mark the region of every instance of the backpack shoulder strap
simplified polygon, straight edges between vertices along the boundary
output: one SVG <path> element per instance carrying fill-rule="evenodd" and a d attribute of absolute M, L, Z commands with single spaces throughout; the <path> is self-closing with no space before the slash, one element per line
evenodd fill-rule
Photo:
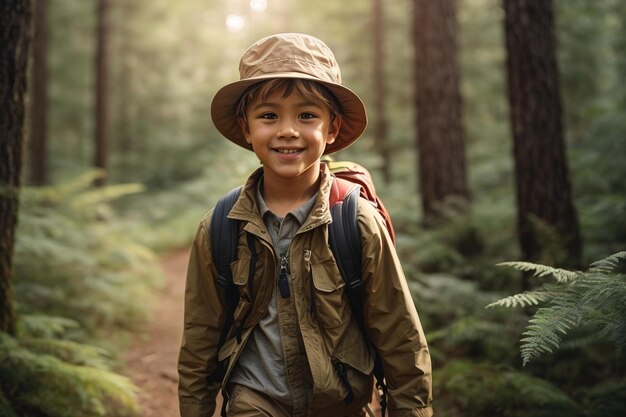
<path fill-rule="evenodd" d="M 353 314 L 366 343 L 372 347 L 375 357 L 373 373 L 376 379 L 376 386 L 380 393 L 381 397 L 380 407 L 384 417 L 387 404 L 387 389 L 384 379 L 384 372 L 380 355 L 368 336 L 363 316 L 363 307 L 361 299 L 361 294 L 363 283 L 361 272 L 362 251 L 360 234 L 357 221 L 357 212 L 361 186 L 355 184 L 349 181 L 334 177 L 329 204 L 332 220 L 329 226 L 329 243 L 330 247 L 343 279 L 349 289 L 346 293 Z"/>
<path fill-rule="evenodd" d="M 357 222 L 357 212 L 360 187 L 346 180 L 334 178 L 331 192 L 329 205 L 331 213 L 332 221 L 329 227 L 329 243 L 342 277 L 352 292 L 358 292 L 362 286 L 361 273 L 361 260 L 362 256 L 360 234 Z"/>
<path fill-rule="evenodd" d="M 239 221 L 227 218 L 227 216 L 237 200 L 243 187 L 239 186 L 228 193 L 219 199 L 214 209 L 210 224 L 209 234 L 211 243 L 213 260 L 218 273 L 218 284 L 223 288 L 229 288 L 232 283 L 232 273 L 229 265 L 237 258 L 237 246 L 239 231 Z"/>
<path fill-rule="evenodd" d="M 218 274 L 217 283 L 224 291 L 225 298 L 229 309 L 225 322 L 221 329 L 218 345 L 218 350 L 224 345 L 232 326 L 234 319 L 234 312 L 238 302 L 238 293 L 234 285 L 230 265 L 237 257 L 237 247 L 239 231 L 239 221 L 227 218 L 227 216 L 237 200 L 243 187 L 237 187 L 218 200 L 213 212 L 210 223 L 207 227 L 211 244 L 213 261 Z M 219 363 L 214 372 L 208 376 L 208 381 L 214 383 L 221 382 L 226 370 L 225 363 Z"/>
<path fill-rule="evenodd" d="M 227 217 L 242 192 L 243 186 L 239 186 L 218 200 L 211 217 L 209 235 L 211 243 L 213 260 L 218 273 L 217 282 L 218 286 L 224 289 L 226 301 L 229 309 L 226 321 L 222 326 L 218 345 L 218 351 L 224 345 L 234 323 L 234 312 L 237 307 L 239 296 L 237 289 L 233 282 L 232 271 L 230 267 L 231 263 L 237 259 L 237 250 L 239 235 L 240 222 Z M 258 255 L 252 235 L 247 233 L 247 244 L 251 254 L 248 282 L 250 294 L 252 294 L 254 275 Z M 208 378 L 210 382 L 221 383 L 224 377 L 226 369 L 226 361 L 221 361 L 216 369 Z M 241 336 L 244 324 L 250 313 L 250 307 L 245 313 L 240 325 L 234 331 L 237 343 L 241 343 Z M 229 397 L 225 395 L 220 416 L 225 416 Z"/>

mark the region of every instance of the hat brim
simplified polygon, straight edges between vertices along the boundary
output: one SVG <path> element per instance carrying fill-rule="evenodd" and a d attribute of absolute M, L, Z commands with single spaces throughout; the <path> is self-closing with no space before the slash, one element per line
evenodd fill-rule
<path fill-rule="evenodd" d="M 321 80 L 307 74 L 295 72 L 283 72 L 279 73 L 271 73 L 234 82 L 223 87 L 216 93 L 211 105 L 211 116 L 214 124 L 220 133 L 235 144 L 252 151 L 251 145 L 247 143 L 234 111 L 238 101 L 245 90 L 252 85 L 260 81 L 279 78 L 307 79 L 321 83 L 330 90 L 341 104 L 343 110 L 341 128 L 334 142 L 326 146 L 324 153 L 326 155 L 334 153 L 344 149 L 356 141 L 363 133 L 367 125 L 367 117 L 365 107 L 358 95 L 345 86 Z"/>

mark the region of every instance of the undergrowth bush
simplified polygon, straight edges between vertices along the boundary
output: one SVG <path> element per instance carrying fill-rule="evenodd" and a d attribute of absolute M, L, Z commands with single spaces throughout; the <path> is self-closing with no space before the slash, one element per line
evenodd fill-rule
<path fill-rule="evenodd" d="M 592 264 L 590 269 L 584 272 L 567 270 L 525 262 L 507 262 L 500 265 L 510 266 L 521 271 L 531 272 L 538 277 L 552 277 L 554 281 L 548 281 L 535 290 L 509 296 L 488 305 L 488 307 L 525 307 L 533 305 L 541 305 L 530 321 L 522 339 L 521 353 L 524 364 L 546 353 L 550 353 L 559 348 L 563 335 L 567 335 L 573 328 L 585 327 L 595 330 L 596 338 L 613 341 L 620 352 L 626 348 L 626 275 L 619 271 L 626 257 L 626 252 L 619 252 Z"/>
<path fill-rule="evenodd" d="M 135 397 L 137 389 L 127 378 L 111 372 L 105 364 L 104 358 L 93 360 L 101 355 L 101 351 L 93 347 L 76 343 L 39 339 L 22 340 L 13 338 L 5 333 L 0 332 L 0 410 L 3 416 L 90 417 L 110 416 L 115 417 L 128 417 L 136 415 Z M 89 364 L 81 364 L 82 360 L 62 360 L 59 356 L 78 358 L 90 357 Z M 43 352 L 51 347 L 57 352 Z"/>
<path fill-rule="evenodd" d="M 485 360 L 513 365 L 517 359 L 515 345 L 517 337 L 525 322 L 523 314 L 511 315 L 495 310 L 486 310 L 482 307 L 494 297 L 494 293 L 482 291 L 476 283 L 447 274 L 421 274 L 419 280 L 410 281 L 409 286 L 427 333 L 427 338 L 434 364 L 445 363 L 452 357 L 465 357 L 474 360 Z"/>
<path fill-rule="evenodd" d="M 162 275 L 156 264 L 156 258 L 150 250 L 130 239 L 108 202 L 113 199 L 142 190 L 138 185 L 121 185 L 92 190 L 89 186 L 99 173 L 91 172 L 54 188 L 26 188 L 22 194 L 19 225 L 16 234 L 14 261 L 14 290 L 18 313 L 39 313 L 70 318 L 81 323 L 88 332 L 105 327 L 131 328 L 141 321 L 147 311 L 146 295 L 161 282 Z"/>
<path fill-rule="evenodd" d="M 579 406 L 563 391 L 549 382 L 506 366 L 483 363 L 477 363 L 461 360 L 452 360 L 437 372 L 436 398 L 446 407 L 438 410 L 439 417 L 523 417 L 531 415 L 535 417 L 575 417 L 584 416 Z"/>
<path fill-rule="evenodd" d="M 114 350 L 120 346 L 126 329 L 137 329 L 148 313 L 150 294 L 161 282 L 162 275 L 152 251 L 132 240 L 110 202 L 127 194 L 140 192 L 144 188 L 136 184 L 113 185 L 95 189 L 90 186 L 101 173 L 89 172 L 57 186 L 42 188 L 26 188 L 22 194 L 14 257 L 14 290 L 17 315 L 16 338 L 0 332 L 0 415 L 20 417 L 98 417 L 103 416 L 124 417 L 137 415 L 135 396 L 137 389 L 128 379 L 114 372 L 115 358 Z"/>
<path fill-rule="evenodd" d="M 174 249 L 189 247 L 201 218 L 212 208 L 219 198 L 231 189 L 244 183 L 249 175 L 258 165 L 258 161 L 252 152 L 242 154 L 242 151 L 231 146 L 211 157 L 202 171 L 198 172 L 195 179 L 179 183 L 173 188 L 128 196 L 116 202 L 115 206 L 122 214 L 125 221 L 124 230 L 133 240 L 158 252 L 163 252 Z"/>

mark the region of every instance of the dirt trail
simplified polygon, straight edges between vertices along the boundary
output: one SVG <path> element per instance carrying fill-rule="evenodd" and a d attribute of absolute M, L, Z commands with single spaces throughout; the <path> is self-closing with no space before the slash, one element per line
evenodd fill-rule
<path fill-rule="evenodd" d="M 123 359 L 127 365 L 124 371 L 140 389 L 139 400 L 143 417 L 179 417 L 177 389 L 178 380 L 177 369 L 177 360 L 182 332 L 183 308 L 183 301 L 188 251 L 177 251 L 169 254 L 162 258 L 160 263 L 166 277 L 166 282 L 162 290 L 158 293 L 154 302 L 154 308 L 145 333 L 137 336 L 133 342 L 129 351 L 124 354 Z M 219 404 L 215 416 L 219 415 Z"/>

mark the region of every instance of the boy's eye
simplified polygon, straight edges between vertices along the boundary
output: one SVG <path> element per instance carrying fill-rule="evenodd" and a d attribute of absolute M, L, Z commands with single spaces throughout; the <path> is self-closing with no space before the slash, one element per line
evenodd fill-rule
<path fill-rule="evenodd" d="M 316 115 L 312 113 L 306 112 L 302 113 L 301 113 L 299 117 L 302 119 L 311 119 L 316 118 Z"/>
<path fill-rule="evenodd" d="M 272 120 L 277 119 L 277 115 L 275 113 L 267 112 L 269 113 L 264 113 L 258 116 L 258 118 L 265 119 L 267 119 Z"/>

